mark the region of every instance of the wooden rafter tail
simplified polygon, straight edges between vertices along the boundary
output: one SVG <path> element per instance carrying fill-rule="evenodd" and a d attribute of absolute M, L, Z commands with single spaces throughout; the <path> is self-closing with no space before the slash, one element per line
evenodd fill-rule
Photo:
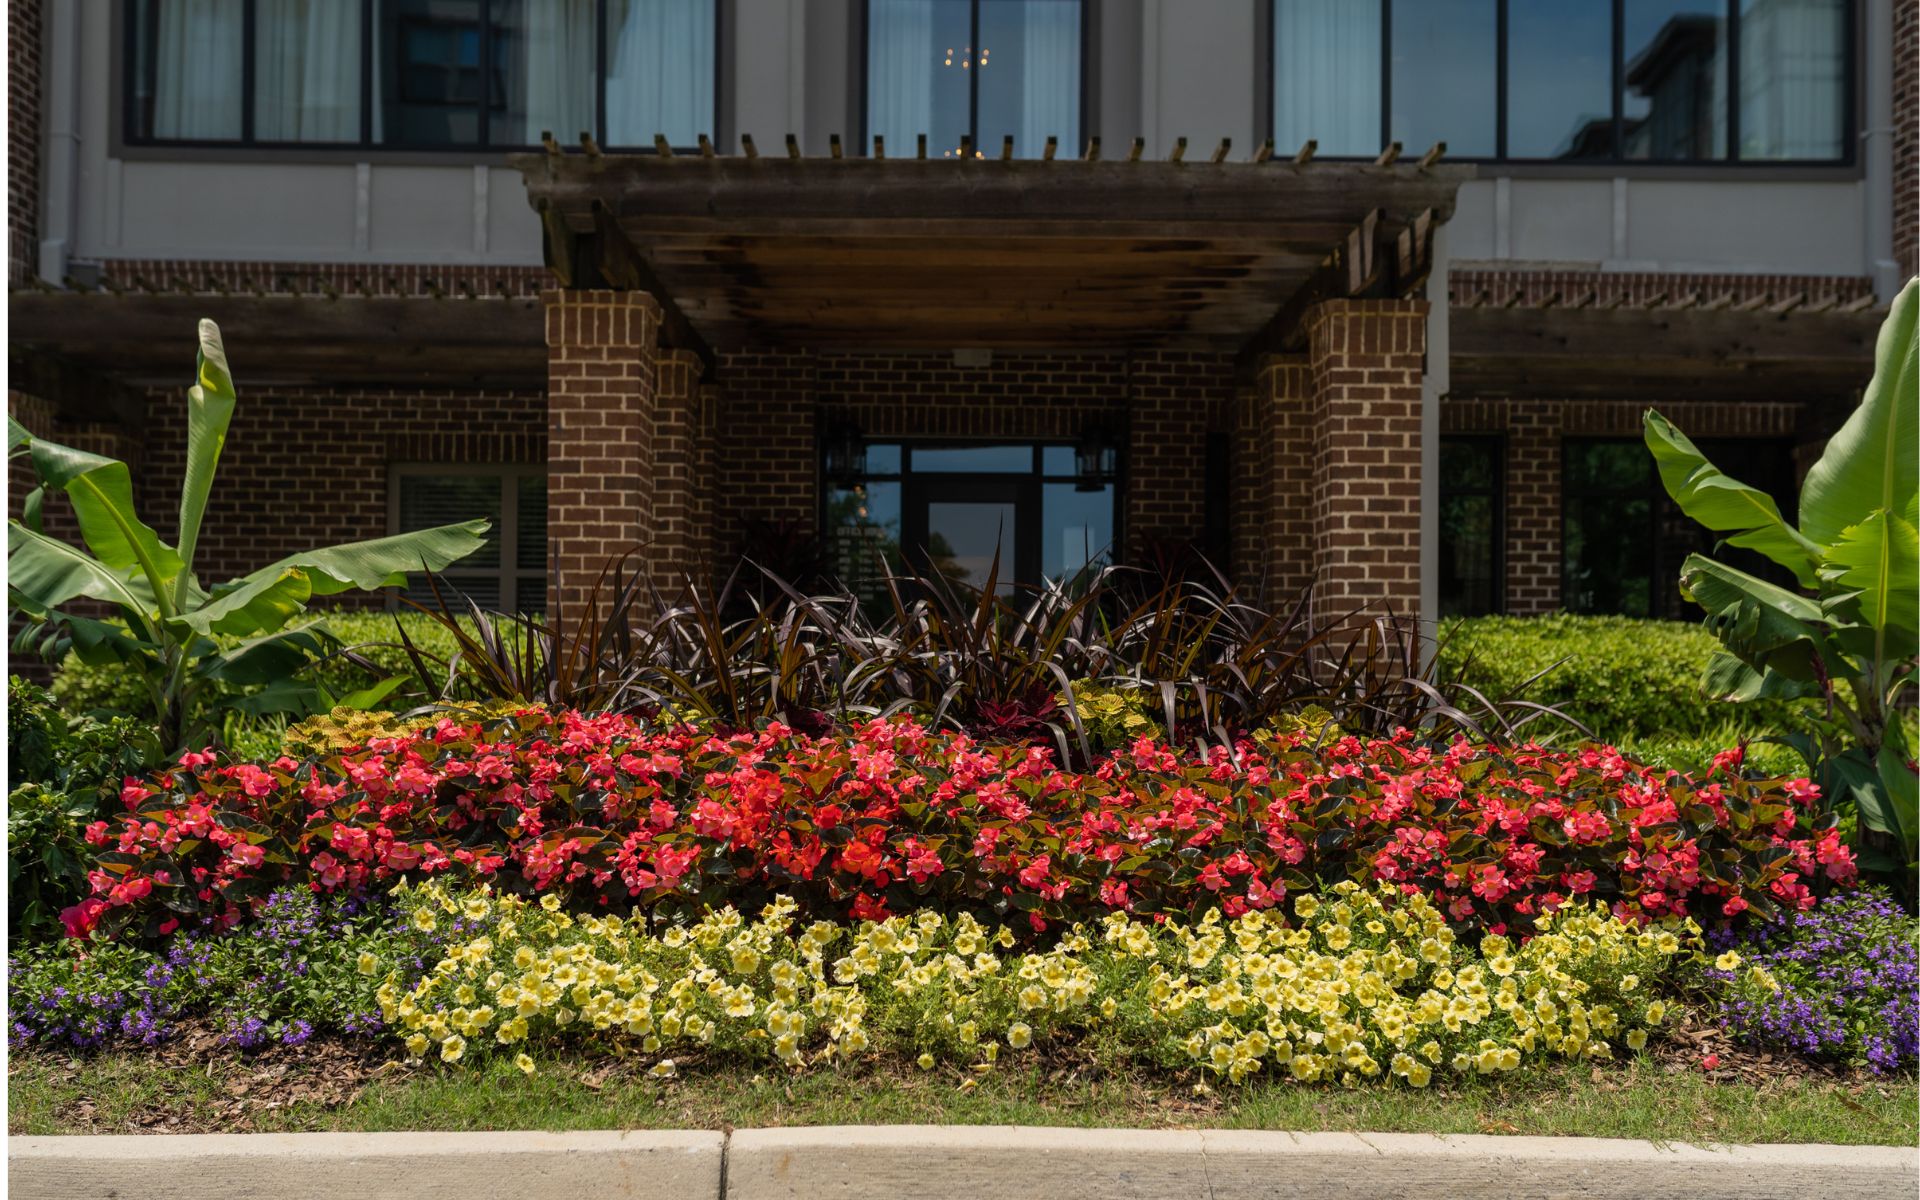
<path fill-rule="evenodd" d="M 1657 310 L 1667 305 L 1670 299 L 1670 291 L 1662 290 L 1651 297 L 1643 303 L 1637 306 L 1649 310 Z"/>
<path fill-rule="evenodd" d="M 1628 298 L 1624 290 L 1616 293 L 1598 307 L 1608 310 L 1615 310 L 1626 306 Z"/>
<path fill-rule="evenodd" d="M 876 160 L 885 160 L 886 156 L 884 135 L 876 134 L 873 138 L 873 158 Z"/>
<path fill-rule="evenodd" d="M 1568 307 L 1576 309 L 1584 309 L 1594 306 L 1598 300 L 1598 291 L 1590 288 Z"/>
<path fill-rule="evenodd" d="M 1188 143 L 1187 137 L 1179 136 L 1169 154 L 1169 161 L 1177 163 L 1183 161 Z"/>
<path fill-rule="evenodd" d="M 1004 135 L 1000 155 L 1000 161 L 1009 162 L 1013 160 L 1015 139 L 1012 135 Z"/>
<path fill-rule="evenodd" d="M 215 274 L 209 273 L 206 277 L 207 289 L 223 297 L 230 296 L 230 290 Z"/>
<path fill-rule="evenodd" d="M 600 147 L 590 133 L 584 131 L 579 134 L 579 142 L 584 153 L 591 159 L 599 159 L 602 154 Z"/>
<path fill-rule="evenodd" d="M 1379 167 L 1391 166 L 1400 156 L 1402 149 L 1402 143 L 1394 141 L 1384 148 L 1372 165 Z"/>
<path fill-rule="evenodd" d="M 1521 306 L 1525 293 L 1523 288 L 1515 288 L 1500 307 L 1511 309 Z"/>
<path fill-rule="evenodd" d="M 1211 157 L 1209 161 L 1216 164 L 1224 162 L 1231 148 L 1231 137 L 1221 139 Z"/>
<path fill-rule="evenodd" d="M 1442 140 L 1434 143 L 1422 156 L 1418 163 L 1418 170 L 1427 170 L 1434 166 L 1443 158 L 1447 148 L 1447 143 Z"/>
<path fill-rule="evenodd" d="M 1307 139 L 1292 158 L 1295 166 L 1304 166 L 1310 163 L 1317 152 L 1317 139 Z"/>
<path fill-rule="evenodd" d="M 698 136 L 698 145 L 700 156 L 707 159 L 711 159 L 717 156 L 714 144 L 709 135 L 701 132 Z"/>
<path fill-rule="evenodd" d="M 1808 297 L 1806 291 L 1799 291 L 1787 297 L 1778 303 L 1768 308 L 1769 313 L 1779 316 L 1785 316 L 1806 303 Z"/>
<path fill-rule="evenodd" d="M 830 158 L 836 160 L 843 160 L 843 152 L 841 134 L 834 133 L 829 136 L 829 148 Z"/>
<path fill-rule="evenodd" d="M 1850 314 L 1866 311 L 1874 307 L 1877 302 L 1877 297 L 1872 293 L 1865 293 L 1838 306 L 1836 311 Z"/>
<path fill-rule="evenodd" d="M 1721 309 L 1730 307 L 1734 301 L 1734 293 L 1730 291 L 1722 292 L 1699 305 L 1701 311 L 1717 311 Z"/>
<path fill-rule="evenodd" d="M 1548 310 L 1560 305 L 1563 299 L 1562 291 L 1553 290 L 1535 306 L 1541 310 Z"/>
<path fill-rule="evenodd" d="M 1751 312 L 1763 308 L 1773 300 L 1772 293 L 1766 292 L 1753 295 L 1732 305 L 1730 311 L 1741 312 Z"/>
<path fill-rule="evenodd" d="M 962 134 L 960 139 L 959 152 L 959 159 L 964 160 L 972 158 L 974 153 L 971 134 Z"/>
<path fill-rule="evenodd" d="M 797 136 L 792 133 L 787 133 L 785 141 L 789 160 L 798 161 L 803 157 Z"/>
<path fill-rule="evenodd" d="M 741 145 L 746 158 L 750 160 L 758 159 L 759 155 L 753 136 L 749 133 L 741 133 Z"/>
<path fill-rule="evenodd" d="M 1127 160 L 1130 164 L 1140 162 L 1144 151 L 1145 142 L 1144 138 L 1135 136 L 1130 142 Z"/>
<path fill-rule="evenodd" d="M 1099 160 L 1101 151 L 1101 139 L 1097 134 L 1089 138 L 1084 156 L 1084 160 L 1088 162 L 1094 162 Z"/>
<path fill-rule="evenodd" d="M 1839 302 L 1838 294 L 1828 293 L 1804 306 L 1800 311 L 1805 314 L 1821 313 L 1834 309 Z"/>
<path fill-rule="evenodd" d="M 1256 150 L 1252 158 L 1253 163 L 1264 163 L 1271 159 L 1274 149 L 1274 143 L 1272 138 L 1263 139 L 1261 144 Z"/>
<path fill-rule="evenodd" d="M 551 130 L 544 130 L 541 135 L 541 143 L 549 156 L 557 158 L 563 156 L 563 150 Z"/>
<path fill-rule="evenodd" d="M 1486 304 L 1491 299 L 1491 290 L 1483 287 L 1474 292 L 1466 303 L 1462 304 L 1461 307 L 1472 308 L 1479 308 Z"/>
<path fill-rule="evenodd" d="M 1404 225 L 1396 236 L 1395 291 L 1403 297 L 1410 295 L 1422 286 L 1431 274 L 1432 264 L 1433 210 L 1425 209 Z"/>
<path fill-rule="evenodd" d="M 1043 155 L 1043 161 L 1051 162 L 1055 159 L 1058 147 L 1058 140 L 1056 136 L 1048 136 L 1046 140 Z"/>
<path fill-rule="evenodd" d="M 928 136 L 924 133 L 917 134 L 916 147 L 916 158 L 919 160 L 925 160 L 928 156 Z"/>

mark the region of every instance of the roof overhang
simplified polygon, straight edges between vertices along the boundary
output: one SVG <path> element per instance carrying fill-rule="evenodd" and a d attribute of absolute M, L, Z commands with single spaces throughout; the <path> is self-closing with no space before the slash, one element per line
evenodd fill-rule
<path fill-rule="evenodd" d="M 1123 159 L 906 158 L 561 153 L 558 148 L 513 157 L 546 230 L 547 263 L 567 286 L 645 289 L 663 305 L 665 338 L 695 349 L 787 345 L 827 348 L 898 348 L 1179 345 L 1234 351 L 1279 347 L 1291 330 L 1269 328 L 1299 295 L 1403 294 L 1424 280 L 1433 228 L 1451 216 L 1458 187 L 1475 169 L 1422 160 L 1363 163 L 1273 159 L 1263 150 L 1251 161 L 1225 161 L 1143 160 L 1134 152 Z"/>

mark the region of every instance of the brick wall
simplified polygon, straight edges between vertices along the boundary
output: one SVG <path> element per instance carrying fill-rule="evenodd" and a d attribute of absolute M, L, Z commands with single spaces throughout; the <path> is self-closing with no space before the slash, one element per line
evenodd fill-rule
<path fill-rule="evenodd" d="M 1237 582 L 1276 602 L 1291 599 L 1312 583 L 1316 532 L 1313 498 L 1316 459 L 1311 367 L 1307 355 L 1272 356 L 1261 362 L 1255 387 L 1246 394 L 1241 427 L 1235 439 Z"/>
<path fill-rule="evenodd" d="M 36 272 L 40 199 L 42 0 L 10 0 L 8 7 L 8 102 L 9 283 L 16 287 Z"/>
<path fill-rule="evenodd" d="M 1892 0 L 1893 106 L 1894 121 L 1892 158 L 1894 198 L 1893 209 L 1895 257 L 1903 279 L 1920 275 L 1920 0 Z"/>
<path fill-rule="evenodd" d="M 724 354 L 719 370 L 717 544 L 722 555 L 741 544 L 751 521 L 811 532 L 818 517 L 818 432 L 828 421 L 850 420 L 871 440 L 898 438 L 1013 440 L 1075 440 L 1091 422 L 1129 429 L 1123 525 L 1130 553 L 1163 542 L 1198 542 L 1204 531 L 1205 434 L 1228 426 L 1233 395 L 1232 362 L 1227 356 L 1169 351 L 1123 355 L 1107 353 L 995 353 L 989 366 L 957 366 L 951 354 L 767 352 Z"/>
<path fill-rule="evenodd" d="M 1504 435 L 1506 471 L 1504 482 L 1505 534 L 1505 608 L 1512 615 L 1537 615 L 1561 607 L 1562 538 L 1561 519 L 1561 439 L 1582 436 L 1636 438 L 1641 435 L 1643 415 L 1650 402 L 1692 438 L 1777 438 L 1803 435 L 1807 413 L 1804 405 L 1789 403 L 1717 403 L 1670 401 L 1644 397 L 1618 400 L 1488 399 L 1449 399 L 1442 404 L 1442 433 L 1490 433 Z"/>
<path fill-rule="evenodd" d="M 389 534 L 389 467 L 398 463 L 497 464 L 538 463 L 546 453 L 545 405 L 539 392 L 480 392 L 245 388 L 245 382 L 213 489 L 196 560 L 196 571 L 205 582 L 221 581 L 298 550 Z M 182 390 L 175 388 L 150 393 L 148 429 L 134 472 L 142 516 L 167 540 L 173 540 L 186 451 Z"/>

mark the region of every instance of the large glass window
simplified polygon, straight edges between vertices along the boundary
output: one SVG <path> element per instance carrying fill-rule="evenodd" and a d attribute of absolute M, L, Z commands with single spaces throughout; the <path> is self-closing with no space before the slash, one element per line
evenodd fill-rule
<path fill-rule="evenodd" d="M 691 146 L 715 125 L 717 0 L 128 0 L 127 132 L 132 141 L 418 148 L 509 148 L 535 145 L 545 131 L 570 144 L 584 131 L 612 148 L 651 148 L 658 133 L 677 146 Z"/>
<path fill-rule="evenodd" d="M 1371 158 L 1393 140 L 1412 153 L 1444 141 L 1453 158 L 1532 161 L 1769 162 L 1845 162 L 1850 151 L 1853 0 L 1271 0 L 1271 127 L 1277 148 L 1285 152 L 1311 139 L 1322 156 Z"/>
<path fill-rule="evenodd" d="M 965 445 L 866 443 L 851 466 L 829 452 L 823 517 L 834 571 L 867 603 L 885 602 L 884 575 L 908 565 L 918 572 L 937 572 L 973 587 L 984 587 L 998 557 L 996 590 L 1006 593 L 1037 580 L 1069 580 L 1087 568 L 1111 562 L 1116 535 L 1117 483 L 1111 461 L 1095 467 L 1074 446 L 1003 443 Z"/>
<path fill-rule="evenodd" d="M 525 466 L 395 467 L 392 486 L 391 531 L 399 534 L 483 517 L 491 524 L 484 546 L 439 574 L 442 582 L 453 586 L 485 608 L 501 611 L 539 612 L 545 604 L 547 483 L 543 468 Z M 423 575 L 412 575 L 403 596 L 429 604 L 434 593 Z"/>
<path fill-rule="evenodd" d="M 1501 438 L 1488 436 L 1442 438 L 1440 443 L 1439 518 L 1439 603 L 1442 616 L 1472 616 L 1501 612 L 1504 589 L 1501 575 L 1503 531 L 1503 458 Z"/>
<path fill-rule="evenodd" d="M 927 136 L 929 156 L 955 157 L 965 138 L 978 154 L 997 153 L 1003 138 L 1012 136 L 1016 157 L 1040 157 L 1050 136 L 1074 153 L 1081 129 L 1082 0 L 868 0 L 866 101 L 868 134 L 884 138 L 891 156 L 912 154 L 920 136 Z"/>
<path fill-rule="evenodd" d="M 1757 576 L 1793 588 L 1793 577 L 1755 551 L 1716 545 L 1715 535 L 1687 517 L 1667 496 L 1650 453 L 1638 439 L 1567 439 L 1563 445 L 1562 482 L 1563 526 L 1562 605 L 1567 611 L 1696 620 L 1701 612 L 1680 594 L 1677 576 L 1689 553 L 1711 554 Z M 1790 441 L 1765 439 L 1695 440 L 1709 460 L 1726 464 L 1737 478 L 1771 495 L 1789 521 L 1795 516 L 1796 480 Z"/>

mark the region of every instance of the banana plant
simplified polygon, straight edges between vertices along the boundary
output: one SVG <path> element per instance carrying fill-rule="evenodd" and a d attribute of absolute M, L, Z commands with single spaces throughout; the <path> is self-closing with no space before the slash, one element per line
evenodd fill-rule
<path fill-rule="evenodd" d="M 1830 441 L 1802 484 L 1796 526 L 1785 519 L 1770 496 L 1719 471 L 1675 426 L 1650 409 L 1643 430 L 1667 491 L 1685 513 L 1732 544 L 1759 552 L 1791 573 L 1799 588 L 1782 587 L 1702 555 L 1690 555 L 1681 568 L 1682 589 L 1706 614 L 1706 625 L 1721 641 L 1702 682 L 1711 693 L 1734 702 L 1762 697 L 1817 697 L 1822 703 L 1811 733 L 1785 738 L 1807 757 L 1835 808 L 1854 811 L 1861 865 L 1912 885 L 1920 827 L 1920 791 L 1910 734 L 1900 715 L 1905 694 L 1914 686 L 1920 631 L 1920 350 L 1916 340 L 1920 278 L 1902 289 L 1878 335 L 1874 374 L 1857 408 Z"/>
<path fill-rule="evenodd" d="M 290 626 L 316 597 L 403 584 L 408 570 L 438 570 L 480 548 L 489 523 L 479 520 L 293 554 L 225 583 L 204 587 L 192 568 L 217 467 L 237 400 L 219 330 L 212 320 L 201 320 L 195 381 L 187 392 L 186 467 L 177 522 L 178 544 L 168 545 L 137 515 L 127 463 L 40 439 L 9 417 L 9 468 L 30 467 L 38 482 L 9 526 L 8 589 L 11 607 L 26 620 L 18 644 L 53 656 L 71 647 L 86 662 L 117 662 L 135 674 L 148 693 L 164 744 L 175 749 L 195 747 L 209 732 L 188 722 L 202 690 L 283 686 L 295 670 L 326 650 L 329 638 L 320 624 Z M 80 546 L 47 535 L 40 517 L 48 491 L 65 493 L 79 528 Z"/>

